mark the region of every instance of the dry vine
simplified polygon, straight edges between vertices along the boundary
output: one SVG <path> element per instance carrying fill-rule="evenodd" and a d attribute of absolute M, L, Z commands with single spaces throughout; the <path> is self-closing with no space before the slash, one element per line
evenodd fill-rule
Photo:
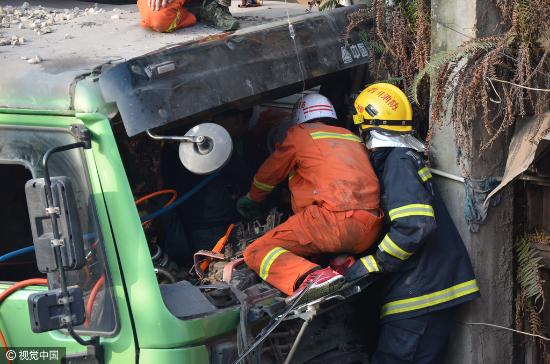
<path fill-rule="evenodd" d="M 419 84 L 428 75 L 434 82 L 431 119 L 433 126 L 441 122 L 446 112 L 454 128 L 457 145 L 464 159 L 459 162 L 480 156 L 493 147 L 496 140 L 507 133 L 515 124 L 516 120 L 527 115 L 540 115 L 550 107 L 550 92 L 540 91 L 550 89 L 550 28 L 547 23 L 550 16 L 550 0 L 494 0 L 500 13 L 504 32 L 497 36 L 478 38 L 465 42 L 455 50 L 435 54 L 430 61 L 428 66 L 419 73 L 411 85 L 410 94 L 417 100 Z M 480 120 L 483 125 L 483 134 L 479 145 L 473 145 L 474 124 Z M 479 150 L 479 154 L 474 153 L 473 150 Z"/>
<path fill-rule="evenodd" d="M 393 83 L 404 89 L 410 88 L 417 74 L 427 65 L 430 55 L 430 38 L 431 34 L 430 15 L 431 2 L 427 0 L 399 0 L 394 2 L 392 6 L 388 6 L 386 0 L 375 0 L 366 8 L 350 14 L 348 26 L 344 32 L 344 39 L 347 39 L 351 31 L 363 23 L 374 24 L 366 31 L 361 32 L 361 38 L 367 45 L 370 51 L 369 68 L 371 79 Z M 421 81 L 418 86 L 418 102 L 413 105 L 416 125 L 422 136 L 427 130 L 429 111 L 429 85 L 427 81 Z"/>

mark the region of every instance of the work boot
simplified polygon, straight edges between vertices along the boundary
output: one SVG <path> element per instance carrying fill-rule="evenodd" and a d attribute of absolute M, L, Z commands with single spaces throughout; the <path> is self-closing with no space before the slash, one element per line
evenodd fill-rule
<path fill-rule="evenodd" d="M 338 290 L 344 282 L 345 277 L 332 269 L 332 268 L 328 267 L 327 268 L 316 270 L 308 274 L 299 287 L 295 290 L 293 294 L 286 299 L 287 304 L 294 303 L 294 300 L 297 299 L 304 290 L 306 291 L 299 299 L 298 305 L 299 304 L 310 302 L 330 294 Z"/>
<path fill-rule="evenodd" d="M 224 31 L 229 31 L 238 29 L 239 23 L 232 15 L 229 10 L 228 6 L 221 5 L 218 1 L 212 1 L 208 3 L 205 1 L 202 6 L 200 10 L 200 20 L 217 28 Z"/>

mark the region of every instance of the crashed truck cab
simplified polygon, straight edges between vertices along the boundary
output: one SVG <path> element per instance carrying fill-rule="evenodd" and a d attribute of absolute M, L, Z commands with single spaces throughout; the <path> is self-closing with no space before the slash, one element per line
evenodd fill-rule
<path fill-rule="evenodd" d="M 62 348 L 61 355 L 67 358 L 117 362 L 232 362 L 261 336 L 271 335 L 261 328 L 279 319 L 286 305 L 280 292 L 266 284 L 241 262 L 243 248 L 287 217 L 289 212 L 275 202 L 255 221 L 236 221 L 220 240 L 225 248 L 217 253 L 199 252 L 190 266 L 175 261 L 158 242 L 173 225 L 156 221 L 182 207 L 170 207 L 187 199 L 217 177 L 237 149 L 228 132 L 231 120 L 220 127 L 216 122 L 219 115 L 244 113 L 253 108 L 282 108 L 279 118 L 288 121 L 292 95 L 318 86 L 337 75 L 364 65 L 368 60 L 367 45 L 361 41 L 358 28 L 342 39 L 350 14 L 361 7 L 351 6 L 326 12 L 314 13 L 183 43 L 176 43 L 121 62 L 119 49 L 101 57 L 70 57 L 70 53 L 53 56 L 40 66 L 15 65 L 12 72 L 1 76 L 0 113 L 0 159 L 2 207 L 2 290 L 29 278 L 38 279 L 0 301 L 0 327 L 9 347 Z M 318 336 L 295 341 L 302 323 L 312 312 L 298 311 L 250 354 L 266 362 L 280 362 L 292 352 L 294 362 L 306 362 L 322 357 L 325 362 L 364 358 L 353 306 L 333 304 L 360 291 L 362 286 L 344 288 L 335 299 L 315 307 L 320 313 L 311 324 Z M 177 161 L 169 170 L 193 172 L 189 189 L 179 194 L 164 192 L 142 199 L 144 187 L 158 186 L 161 171 L 155 158 L 163 148 L 171 145 Z M 264 147 L 265 140 L 251 141 Z M 206 242 L 214 248 L 218 239 Z M 201 206 L 185 207 L 200 210 Z"/>

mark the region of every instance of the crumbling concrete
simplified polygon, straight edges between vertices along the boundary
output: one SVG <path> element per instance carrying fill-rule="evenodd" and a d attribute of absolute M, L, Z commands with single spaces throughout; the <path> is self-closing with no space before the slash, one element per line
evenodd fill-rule
<path fill-rule="evenodd" d="M 481 290 L 481 298 L 459 308 L 455 327 L 451 335 L 447 362 L 460 364 L 475 363 L 513 363 L 513 336 L 510 332 L 489 327 L 467 324 L 473 322 L 484 322 L 509 327 L 513 327 L 513 270 L 512 237 L 513 197 L 509 190 L 505 190 L 500 205 L 490 208 L 487 219 L 477 233 L 470 232 L 464 217 L 464 184 L 446 178 L 436 177 L 444 199 L 458 228 L 470 254 Z M 498 20 L 492 3 L 479 0 L 432 0 L 432 52 L 454 49 L 464 41 L 498 31 Z M 434 167 L 456 175 L 468 174 L 473 178 L 481 179 L 490 176 L 501 176 L 504 169 L 507 146 L 506 140 L 499 140 L 491 152 L 485 154 L 481 157 L 477 156 L 478 147 L 484 132 L 481 121 L 475 125 L 471 135 L 475 153 L 466 163 L 466 171 L 461 170 L 457 163 L 458 152 L 454 142 L 454 131 L 448 123 L 435 130 L 432 145 Z"/>

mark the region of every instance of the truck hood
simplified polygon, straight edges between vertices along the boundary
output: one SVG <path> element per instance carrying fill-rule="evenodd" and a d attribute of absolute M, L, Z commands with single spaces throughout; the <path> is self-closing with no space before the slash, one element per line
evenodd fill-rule
<path fill-rule="evenodd" d="M 170 124 L 182 124 L 205 120 L 217 113 L 230 109 L 244 109 L 267 99 L 272 99 L 319 84 L 324 76 L 363 64 L 368 61 L 367 45 L 359 40 L 359 28 L 352 31 L 347 42 L 343 41 L 343 34 L 349 22 L 348 15 L 359 10 L 363 6 L 351 6 L 324 12 L 318 12 L 281 21 L 247 28 L 233 33 L 222 33 L 195 41 L 169 46 L 115 65 L 104 66 L 99 79 L 100 87 L 106 102 L 116 102 L 129 137 L 150 129 Z"/>

